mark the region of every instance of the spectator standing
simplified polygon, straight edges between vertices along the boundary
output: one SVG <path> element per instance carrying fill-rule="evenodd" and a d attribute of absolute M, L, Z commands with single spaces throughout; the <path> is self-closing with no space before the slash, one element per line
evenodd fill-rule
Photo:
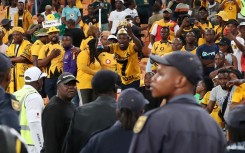
<path fill-rule="evenodd" d="M 112 34 L 115 34 L 117 30 L 117 26 L 119 25 L 120 21 L 124 21 L 126 16 L 127 16 L 127 14 L 124 10 L 123 12 L 123 8 L 124 0 L 116 0 L 115 2 L 116 10 L 112 11 L 109 16 L 109 20 L 108 18 L 109 21 L 108 30 L 111 31 Z"/>
<path fill-rule="evenodd" d="M 67 22 L 67 26 L 68 28 L 64 31 L 67 33 L 71 34 L 73 41 L 73 45 L 76 47 L 80 47 L 81 42 L 85 39 L 85 36 L 83 30 L 80 28 L 76 28 L 75 21 L 76 20 L 69 19 Z"/>
<path fill-rule="evenodd" d="M 239 0 L 225 0 L 223 1 L 222 1 L 221 5 L 220 3 L 219 11 L 225 11 L 227 14 L 228 19 L 233 19 L 237 20 L 237 14 L 241 11 L 242 5 L 241 1 Z"/>
<path fill-rule="evenodd" d="M 14 13 L 15 15 L 18 11 L 17 4 L 17 0 L 11 0 L 9 1 L 10 5 L 7 7 L 6 12 L 6 16 L 5 17 L 10 20 L 14 20 Z M 14 26 L 14 22 L 11 22 L 11 26 L 13 27 Z"/>
<path fill-rule="evenodd" d="M 69 130 L 67 134 L 63 148 L 63 153 L 79 153 L 86 144 L 92 133 L 97 132 L 95 131 L 101 130 L 110 126 L 114 124 L 116 120 L 116 99 L 117 85 L 119 81 L 119 77 L 116 73 L 109 70 L 101 70 L 95 74 L 91 82 L 93 90 L 95 91 L 98 96 L 96 100 L 84 105 L 79 107 L 75 110 Z"/>
<path fill-rule="evenodd" d="M 88 8 L 88 15 L 82 17 L 82 21 L 80 22 L 80 26 L 82 27 L 86 37 L 88 37 L 87 34 L 87 32 L 89 28 L 89 26 L 93 25 L 94 26 L 98 28 L 98 19 L 94 14 L 94 8 L 92 4 L 89 4 L 87 10 Z"/>
<path fill-rule="evenodd" d="M 220 13 L 216 14 L 217 20 L 218 25 L 217 25 L 214 27 L 215 35 L 214 39 L 215 43 L 218 43 L 223 35 L 224 30 L 226 26 L 226 22 L 228 21 L 228 17 L 226 13 L 227 12 L 221 11 L 218 12 Z"/>
<path fill-rule="evenodd" d="M 52 11 L 52 6 L 50 5 L 46 5 L 45 7 L 45 11 L 41 13 L 43 16 L 46 22 L 48 20 L 47 17 L 48 15 L 53 14 L 55 13 Z"/>
<path fill-rule="evenodd" d="M 1 24 L 5 33 L 4 37 L 3 38 L 3 43 L 7 44 L 10 43 L 9 44 L 13 42 L 9 42 L 8 37 L 9 37 L 11 31 L 10 30 L 12 29 L 11 24 L 12 21 L 8 19 L 3 19 L 1 22 Z"/>
<path fill-rule="evenodd" d="M 216 15 L 219 11 L 220 4 L 216 1 L 214 0 L 208 0 L 208 8 L 207 6 L 208 14 L 208 18 L 210 22 L 214 25 L 217 25 L 218 24 L 217 20 L 217 16 Z"/>
<path fill-rule="evenodd" d="M 0 54 L 0 125 L 5 125 L 16 130 L 16 131 L 20 132 L 19 113 L 20 109 L 20 105 L 19 103 L 14 96 L 6 92 L 11 80 L 11 70 L 12 64 L 9 58 L 5 55 L 1 53 Z"/>
<path fill-rule="evenodd" d="M 135 0 L 137 7 L 137 11 L 141 21 L 141 23 L 146 24 L 148 23 L 148 20 L 149 18 L 152 14 L 151 6 L 153 6 L 153 4 L 154 3 L 150 4 L 150 0 Z"/>
<path fill-rule="evenodd" d="M 188 12 L 190 8 L 188 4 L 187 5 L 187 0 L 179 0 L 179 2 L 176 7 L 174 12 L 172 20 L 173 19 L 175 21 L 177 21 L 177 18 L 182 15 L 188 14 Z"/>
<path fill-rule="evenodd" d="M 158 3 L 155 3 L 152 7 L 153 12 L 152 16 L 149 17 L 148 22 L 149 28 L 151 28 L 151 26 L 152 26 L 154 22 L 161 20 L 163 18 L 163 14 L 160 13 L 161 7 Z"/>
<path fill-rule="evenodd" d="M 43 134 L 41 122 L 41 118 L 42 112 L 44 108 L 44 102 L 41 96 L 41 95 L 37 92 L 42 90 L 43 82 L 43 78 L 47 76 L 47 74 L 42 72 L 39 68 L 35 67 L 30 67 L 32 68 L 27 69 L 24 74 L 25 84 L 22 89 L 18 90 L 14 94 L 21 105 L 20 119 L 21 131 L 21 135 L 22 137 L 25 141 L 28 146 L 28 149 L 30 153 L 40 153 L 41 150 L 43 145 Z"/>
<path fill-rule="evenodd" d="M 149 112 L 140 117 L 136 123 L 134 129 L 135 134 L 132 140 L 129 152 L 130 153 L 166 152 L 177 153 L 181 152 L 196 153 L 203 153 L 210 152 L 217 153 L 224 152 L 225 146 L 225 140 L 223 132 L 217 124 L 205 111 L 196 101 L 193 96 L 193 92 L 197 84 L 202 78 L 202 64 L 196 55 L 184 52 L 176 52 L 162 57 L 150 55 L 150 58 L 159 64 L 157 72 L 153 77 L 151 85 L 153 97 L 162 97 L 167 99 L 167 104 L 158 109 Z M 202 132 L 200 132 L 200 127 L 202 127 Z"/>
<path fill-rule="evenodd" d="M 68 4 L 62 11 L 62 21 L 66 26 L 67 29 L 67 22 L 70 18 L 71 19 L 75 20 L 76 28 L 79 28 L 80 27 L 79 24 L 81 20 L 81 15 L 80 11 L 75 5 L 75 0 L 68 0 Z"/>
<path fill-rule="evenodd" d="M 188 32 L 186 35 L 185 41 L 186 43 L 181 50 L 184 51 L 186 51 L 196 55 L 196 51 L 197 47 L 196 44 L 197 40 L 196 36 L 194 32 Z"/>
<path fill-rule="evenodd" d="M 20 89 L 24 86 L 24 74 L 25 70 L 29 68 L 31 65 L 27 63 L 29 62 L 28 59 L 23 56 L 23 54 L 25 50 L 26 47 L 29 47 L 30 43 L 29 41 L 23 39 L 24 30 L 20 27 L 15 27 L 11 30 L 13 30 L 13 34 L 12 32 L 14 42 L 10 45 L 6 51 L 6 55 L 10 57 L 11 62 L 16 64 L 15 65 L 14 68 L 11 70 L 12 76 L 13 77 L 8 90 L 11 94 L 12 93 Z"/>
<path fill-rule="evenodd" d="M 136 8 L 136 4 L 135 0 L 129 0 L 127 4 L 128 4 L 128 9 L 127 7 L 124 11 L 128 14 L 126 15 L 130 15 L 133 19 L 134 18 L 139 15 L 138 14 L 138 13 L 136 9 L 134 8 Z"/>
<path fill-rule="evenodd" d="M 87 32 L 87 38 L 82 41 L 80 45 L 80 48 L 82 51 L 88 49 L 88 42 L 93 39 L 97 37 L 99 30 L 98 28 L 92 25 L 90 26 L 89 27 L 89 28 Z"/>
<path fill-rule="evenodd" d="M 5 35 L 5 33 L 3 27 L 0 27 L 0 53 L 6 54 L 6 51 L 8 47 L 7 45 L 3 43 L 3 38 Z"/>
<path fill-rule="evenodd" d="M 204 76 L 209 76 L 210 72 L 212 72 L 214 69 L 214 59 L 216 54 L 219 50 L 218 46 L 214 43 L 214 31 L 211 29 L 207 29 L 205 33 L 205 35 L 206 43 L 198 47 L 196 52 L 203 65 Z"/>
<path fill-rule="evenodd" d="M 98 54 L 96 50 L 96 46 L 95 45 L 96 41 L 97 40 L 93 39 L 88 42 L 88 48 L 84 50 L 78 55 L 77 60 L 77 80 L 80 82 L 77 84 L 77 88 L 78 88 L 82 98 L 82 103 L 85 104 L 90 102 L 94 100 L 95 98 L 95 96 L 94 91 L 93 91 L 91 82 L 93 77 L 101 68 L 101 66 L 98 60 Z"/>
<path fill-rule="evenodd" d="M 59 29 L 58 29 L 54 27 L 50 27 L 48 31 L 48 36 L 50 40 L 50 43 L 47 44 L 42 47 L 39 53 L 38 58 L 38 65 L 39 67 L 43 67 L 46 69 L 47 77 L 45 80 L 45 91 L 47 94 L 49 99 L 56 95 L 57 89 L 56 83 L 58 78 L 63 71 L 63 59 L 65 52 L 64 48 L 60 45 L 59 44 Z"/>
<path fill-rule="evenodd" d="M 229 116 L 228 114 L 227 127 L 228 131 L 227 132 L 229 144 L 226 148 L 226 152 L 224 153 L 243 153 L 245 149 L 244 145 L 245 141 L 245 132 L 244 134 L 245 126 L 244 124 L 245 120 L 245 106 L 243 105 L 239 106 L 237 106 L 237 107 L 230 111 Z"/>
<path fill-rule="evenodd" d="M 18 6 L 17 4 L 18 10 L 18 12 L 14 14 L 14 27 L 23 27 L 24 31 L 26 32 L 31 25 L 33 24 L 32 17 L 32 16 L 29 11 L 25 10 L 25 0 L 18 0 Z"/>
<path fill-rule="evenodd" d="M 55 7 L 56 13 L 54 13 L 55 20 L 56 19 L 58 20 L 61 19 L 62 13 L 62 11 L 64 7 L 64 5 L 56 5 Z M 60 31 L 60 36 L 63 36 L 64 32 L 65 34 L 65 29 L 66 25 L 62 22 L 60 26 L 58 26 L 58 27 Z"/>
<path fill-rule="evenodd" d="M 91 138 L 90 139 L 86 146 L 81 150 L 81 153 L 106 153 L 110 152 L 117 153 L 124 153 L 128 152 L 133 134 L 133 128 L 138 118 L 144 111 L 144 106 L 149 103 L 140 92 L 135 89 L 129 89 L 123 90 L 118 99 L 117 111 L 118 121 L 111 127 L 110 128 L 96 134 Z"/>
<path fill-rule="evenodd" d="M 99 18 L 99 9 L 101 9 L 101 31 L 108 31 L 108 21 L 109 11 L 111 8 L 111 4 L 104 0 L 99 0 L 97 1 L 96 1 L 93 3 L 94 11 L 96 17 Z"/>
<path fill-rule="evenodd" d="M 42 116 L 42 125 L 44 137 L 44 144 L 41 153 L 60 153 L 62 148 L 63 143 L 69 127 L 75 108 L 73 104 L 71 102 L 72 98 L 75 96 L 76 92 L 76 82 L 78 82 L 75 77 L 71 73 L 65 72 L 59 76 L 57 83 L 57 95 L 52 98 L 47 105 L 44 110 Z"/>

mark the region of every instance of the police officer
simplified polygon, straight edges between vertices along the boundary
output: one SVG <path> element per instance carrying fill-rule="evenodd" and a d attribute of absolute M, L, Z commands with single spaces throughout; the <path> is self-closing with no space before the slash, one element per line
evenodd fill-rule
<path fill-rule="evenodd" d="M 132 141 L 129 153 L 146 153 L 150 152 L 155 153 L 208 153 L 206 152 L 219 153 L 224 152 L 225 144 L 225 139 L 222 131 L 219 126 L 197 102 L 194 98 L 193 92 L 198 81 L 202 79 L 203 72 L 201 63 L 197 56 L 186 52 L 176 52 L 162 57 L 151 55 L 150 58 L 158 64 L 157 72 L 152 79 L 151 88 L 153 97 L 163 97 L 167 100 L 166 105 L 148 113 L 147 113 L 139 118 L 134 128 L 134 132 L 135 134 Z"/>
<path fill-rule="evenodd" d="M 7 88 L 9 84 L 11 79 L 11 75 L 10 71 L 12 64 L 7 56 L 1 53 L 0 54 L 0 124 L 6 125 L 12 128 L 13 128 L 19 132 L 20 131 L 20 127 L 19 122 L 18 112 L 20 109 L 19 103 L 15 98 L 14 96 L 8 93 L 4 93 Z"/>

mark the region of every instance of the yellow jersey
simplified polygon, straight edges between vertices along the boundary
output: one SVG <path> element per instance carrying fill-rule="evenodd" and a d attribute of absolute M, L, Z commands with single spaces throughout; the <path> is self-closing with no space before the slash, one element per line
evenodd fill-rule
<path fill-rule="evenodd" d="M 245 97 L 245 83 L 241 84 L 241 85 L 236 87 L 232 97 L 232 102 L 236 103 L 240 103 Z"/>
<path fill-rule="evenodd" d="M 61 73 L 62 75 L 63 69 L 63 59 L 65 52 L 64 48 L 61 45 L 57 44 L 53 44 L 49 43 L 45 45 L 41 48 L 41 49 L 38 56 L 38 60 L 41 60 L 45 58 L 51 54 L 52 50 L 57 49 L 61 50 L 60 51 L 60 55 L 54 58 L 50 61 L 46 67 L 47 78 L 56 78 L 60 76 Z"/>
<path fill-rule="evenodd" d="M 44 44 L 43 45 L 42 41 L 38 40 L 36 40 L 34 44 L 33 44 L 31 48 L 31 52 L 32 56 L 39 56 L 39 53 Z"/>
<path fill-rule="evenodd" d="M 140 80 L 140 70 L 138 56 L 138 51 L 137 53 L 134 49 L 135 44 L 131 42 L 130 41 L 128 48 L 125 50 L 121 50 L 119 46 L 119 43 L 114 43 L 110 45 L 109 44 L 110 49 L 110 53 L 114 53 L 115 54 L 115 58 L 117 62 L 117 71 L 121 78 L 122 82 L 122 84 L 127 85 L 135 81 Z"/>
<path fill-rule="evenodd" d="M 85 50 L 89 48 L 88 43 L 90 40 L 94 39 L 94 37 L 93 36 L 89 36 L 89 37 L 83 40 L 82 41 L 80 47 L 81 51 Z"/>
<path fill-rule="evenodd" d="M 77 58 L 77 81 L 78 79 L 79 83 L 77 83 L 77 89 L 92 89 L 92 87 L 91 82 L 94 75 L 94 74 L 100 70 L 101 70 L 101 67 L 99 62 L 96 58 L 94 63 L 90 63 L 90 51 L 87 49 L 81 52 L 80 52 Z"/>
<path fill-rule="evenodd" d="M 235 3 L 231 1 L 227 1 L 224 5 L 224 11 L 226 12 L 228 19 L 233 19 L 237 20 L 237 15 L 238 11 L 237 13 L 237 8 Z M 239 7 L 242 8 L 241 0 L 236 0 L 236 3 L 237 1 Z"/>
<path fill-rule="evenodd" d="M 201 26 L 204 31 L 207 29 L 212 29 L 213 27 L 213 26 L 210 22 L 206 23 L 204 23 L 202 24 L 201 22 L 197 23 Z M 198 46 L 200 46 L 206 43 L 206 42 L 205 38 L 203 34 L 201 34 L 201 36 L 198 40 Z M 194 28 L 198 29 L 198 28 L 196 25 L 192 28 Z"/>
<path fill-rule="evenodd" d="M 117 63 L 114 57 L 114 54 L 111 54 L 106 52 L 102 52 L 99 56 L 98 58 L 100 62 L 101 66 L 102 69 L 109 70 L 116 72 L 117 68 Z"/>
<path fill-rule="evenodd" d="M 219 25 L 216 25 L 214 28 L 215 34 L 222 33 L 223 33 L 223 29 L 225 29 Z M 217 41 L 216 39 L 215 43 L 219 43 L 222 37 L 221 35 L 218 39 L 217 37 Z"/>
<path fill-rule="evenodd" d="M 81 20 L 79 24 L 80 26 L 83 30 L 85 37 L 87 37 L 87 32 L 89 28 L 89 25 L 86 23 L 85 23 Z M 93 24 L 91 24 L 98 28 L 99 26 L 99 24 L 97 23 Z M 92 23 L 91 21 L 90 23 Z"/>
<path fill-rule="evenodd" d="M 12 93 L 20 89 L 24 86 L 25 83 L 24 78 L 24 73 L 28 68 L 32 66 L 32 64 L 22 63 L 16 63 L 14 67 L 15 68 L 11 68 L 11 81 L 7 90 L 8 92 Z M 7 49 L 6 51 L 6 55 L 10 57 L 16 57 L 23 56 L 25 51 L 25 49 L 27 46 L 28 48 L 31 43 L 29 41 L 25 40 L 23 40 L 20 45 L 15 44 L 11 44 Z"/>
<path fill-rule="evenodd" d="M 185 46 L 183 46 L 181 50 L 182 51 L 186 51 L 191 53 L 195 55 L 196 55 L 196 51 L 197 47 L 191 51 L 187 51 L 185 48 Z"/>
<path fill-rule="evenodd" d="M 212 112 L 210 115 L 223 129 L 224 125 L 224 124 L 220 117 L 219 117 L 218 113 L 220 109 L 219 105 L 216 103 Z M 204 95 L 203 100 L 201 103 L 201 104 L 208 105 L 210 97 L 210 95 L 211 91 L 209 91 Z"/>

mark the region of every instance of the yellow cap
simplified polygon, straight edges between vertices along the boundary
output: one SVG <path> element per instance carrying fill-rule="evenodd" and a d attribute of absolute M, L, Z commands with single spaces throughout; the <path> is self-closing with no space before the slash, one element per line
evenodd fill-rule
<path fill-rule="evenodd" d="M 54 20 L 55 18 L 56 17 L 52 14 L 50 14 L 46 16 L 47 20 L 50 21 Z"/>
<path fill-rule="evenodd" d="M 48 31 L 47 32 L 48 34 L 54 32 L 60 32 L 60 30 L 55 27 L 50 27 Z"/>
<path fill-rule="evenodd" d="M 24 28 L 18 27 L 14 27 L 12 30 L 12 32 L 16 31 L 21 33 L 24 34 L 26 32 L 22 29 Z"/>
<path fill-rule="evenodd" d="M 126 34 L 127 36 L 127 30 L 126 32 L 125 28 L 121 28 L 121 30 L 120 28 L 117 34 L 117 35 L 122 34 Z"/>
<path fill-rule="evenodd" d="M 216 15 L 221 17 L 223 19 L 221 20 L 228 21 L 228 17 L 225 11 L 221 11 L 217 14 Z"/>

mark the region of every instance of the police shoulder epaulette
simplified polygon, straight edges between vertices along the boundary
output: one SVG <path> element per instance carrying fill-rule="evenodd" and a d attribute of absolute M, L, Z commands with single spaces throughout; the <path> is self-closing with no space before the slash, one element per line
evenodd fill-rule
<path fill-rule="evenodd" d="M 143 115 L 139 117 L 135 125 L 133 130 L 136 134 L 141 132 L 148 119 L 151 115 L 155 113 L 160 109 L 162 108 L 160 106 L 159 108 L 152 110 Z"/>

